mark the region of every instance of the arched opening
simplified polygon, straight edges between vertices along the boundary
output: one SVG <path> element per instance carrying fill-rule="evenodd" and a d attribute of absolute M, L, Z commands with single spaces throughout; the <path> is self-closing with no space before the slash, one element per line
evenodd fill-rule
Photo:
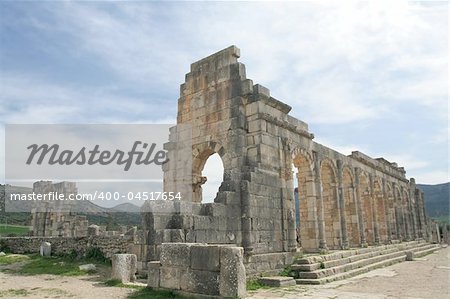
<path fill-rule="evenodd" d="M 357 209 L 353 191 L 354 191 L 353 182 L 350 170 L 348 168 L 344 168 L 342 177 L 343 183 L 343 190 L 344 202 L 345 206 L 344 208 L 345 212 L 345 216 L 347 228 L 348 242 L 351 247 L 357 247 L 360 243 L 360 236 L 358 228 L 358 222 Z"/>
<path fill-rule="evenodd" d="M 317 241 L 316 202 L 314 188 L 314 183 L 311 160 L 305 155 L 296 152 L 293 157 L 293 163 L 294 167 L 293 174 L 293 185 L 297 192 L 294 195 L 298 203 L 299 226 L 297 228 L 297 240 L 305 251 L 315 251 L 318 247 Z"/>
<path fill-rule="evenodd" d="M 325 237 L 327 244 L 330 249 L 339 249 L 340 245 L 340 227 L 339 210 L 338 206 L 337 201 L 336 179 L 335 174 L 331 165 L 328 161 L 322 163 L 320 171 L 321 171 L 322 188 L 323 208 L 324 219 L 325 227 Z"/>
<path fill-rule="evenodd" d="M 361 174 L 360 179 L 360 192 L 361 204 L 363 215 L 364 229 L 364 233 L 366 238 L 366 242 L 370 245 L 374 245 L 374 233 L 373 222 L 372 201 L 369 187 L 368 178 L 363 174 Z"/>
<path fill-rule="evenodd" d="M 293 199 L 294 197 L 295 213 L 295 221 L 297 233 L 297 242 L 299 242 L 299 237 L 300 217 L 300 201 L 298 191 L 299 193 L 298 184 L 298 170 L 295 166 L 293 162 L 291 166 L 292 175 L 293 181 L 292 179 L 293 184 L 292 185 L 294 190 Z"/>
<path fill-rule="evenodd" d="M 222 160 L 218 153 L 214 153 L 208 157 L 201 173 L 202 177 L 206 178 L 205 183 L 201 186 L 202 190 L 202 194 L 201 201 L 203 203 L 209 203 L 214 202 L 218 191 L 221 184 L 223 180 L 224 168 Z"/>
<path fill-rule="evenodd" d="M 380 241 L 385 242 L 387 241 L 387 229 L 386 220 L 385 207 L 385 203 L 381 187 L 381 183 L 377 180 L 374 184 L 374 198 L 376 206 L 376 212 L 377 216 L 379 233 Z"/>

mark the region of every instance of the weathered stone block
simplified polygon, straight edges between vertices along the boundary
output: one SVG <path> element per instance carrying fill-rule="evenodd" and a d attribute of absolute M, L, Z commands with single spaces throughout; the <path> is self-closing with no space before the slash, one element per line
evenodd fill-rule
<path fill-rule="evenodd" d="M 296 284 L 295 280 L 291 277 L 279 276 L 276 276 L 272 277 L 263 277 L 258 279 L 258 280 L 261 284 L 266 285 L 272 287 L 278 287 L 291 286 L 295 286 Z"/>
<path fill-rule="evenodd" d="M 180 289 L 184 291 L 200 294 L 213 295 L 219 295 L 219 272 L 207 271 L 196 270 L 190 269 L 181 277 L 180 285 Z"/>
<path fill-rule="evenodd" d="M 163 266 L 167 266 L 190 267 L 190 256 L 191 244 L 187 243 L 163 243 L 161 246 L 161 250 L 160 261 Z"/>
<path fill-rule="evenodd" d="M 160 269 L 161 265 L 159 261 L 152 261 L 147 264 L 148 272 L 147 281 L 148 287 L 157 288 L 161 287 L 160 286 Z"/>
<path fill-rule="evenodd" d="M 187 270 L 176 267 L 161 266 L 160 271 L 160 287 L 170 289 L 179 290 L 180 288 L 180 284 L 181 278 L 185 276 L 186 275 L 186 271 Z"/>
<path fill-rule="evenodd" d="M 40 246 L 40 255 L 46 257 L 51 256 L 51 244 L 48 242 L 42 242 Z"/>
<path fill-rule="evenodd" d="M 133 282 L 137 279 L 135 275 L 137 271 L 137 259 L 136 255 L 132 254 L 114 254 L 112 257 L 112 279 L 117 279 L 124 283 Z"/>
<path fill-rule="evenodd" d="M 191 247 L 191 268 L 195 270 L 219 271 L 220 261 L 220 247 L 216 246 L 209 246 L 199 245 L 197 246 L 195 245 Z"/>
<path fill-rule="evenodd" d="M 245 297 L 246 293 L 246 279 L 245 268 L 243 262 L 243 248 L 239 247 L 232 247 L 222 246 L 220 252 L 220 279 L 219 284 L 220 296 L 225 297 Z"/>

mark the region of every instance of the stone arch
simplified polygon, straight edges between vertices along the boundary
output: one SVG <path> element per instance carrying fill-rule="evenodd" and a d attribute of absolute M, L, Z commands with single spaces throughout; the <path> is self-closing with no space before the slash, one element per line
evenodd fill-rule
<path fill-rule="evenodd" d="M 372 197 L 368 175 L 362 172 L 361 172 L 359 180 L 360 187 L 359 185 L 362 212 L 364 227 L 364 233 L 366 240 L 369 245 L 373 245 L 375 240 L 374 239 L 373 215 L 372 206 Z"/>
<path fill-rule="evenodd" d="M 344 203 L 344 207 L 346 223 L 347 231 L 349 246 L 354 247 L 358 246 L 360 243 L 359 225 L 358 220 L 357 207 L 356 200 L 354 194 L 354 179 L 353 174 L 350 167 L 344 165 L 342 176 L 342 180 Z"/>
<path fill-rule="evenodd" d="M 314 176 L 312 155 L 307 151 L 301 148 L 297 148 L 292 151 L 292 161 L 295 168 L 297 168 L 297 182 L 298 190 L 297 194 L 299 203 L 300 225 L 297 229 L 297 240 L 304 249 L 308 251 L 313 251 L 318 248 L 317 237 L 317 221 L 316 217 L 317 213 L 315 188 L 314 183 Z"/>
<path fill-rule="evenodd" d="M 210 141 L 193 146 L 192 173 L 192 193 L 193 191 L 192 200 L 194 202 L 202 202 L 202 186 L 206 181 L 206 177 L 202 177 L 202 172 L 207 161 L 210 156 L 216 153 L 220 156 L 224 168 L 223 181 L 229 180 L 229 175 L 226 174 L 229 173 L 230 162 L 229 164 L 230 159 L 223 146 L 216 142 Z"/>
<path fill-rule="evenodd" d="M 321 180 L 323 204 L 324 226 L 325 224 L 325 239 L 329 248 L 332 249 L 339 249 L 341 245 L 341 230 L 339 210 L 339 205 L 337 197 L 337 181 L 336 172 L 333 163 L 328 159 L 323 159 L 320 168 L 321 176 Z"/>
<path fill-rule="evenodd" d="M 387 229 L 385 209 L 385 202 L 383 186 L 381 181 L 378 177 L 374 181 L 374 193 L 373 197 L 375 204 L 375 210 L 378 228 L 378 232 L 381 243 L 386 243 L 388 239 L 387 233 Z"/>

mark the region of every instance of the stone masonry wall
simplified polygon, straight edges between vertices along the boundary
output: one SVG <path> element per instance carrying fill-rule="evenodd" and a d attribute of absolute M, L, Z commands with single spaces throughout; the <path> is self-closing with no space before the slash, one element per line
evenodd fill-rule
<path fill-rule="evenodd" d="M 71 253 L 74 249 L 79 255 L 85 255 L 88 249 L 98 247 L 106 257 L 110 258 L 113 254 L 129 252 L 134 245 L 132 240 L 125 238 L 121 238 L 116 236 L 112 237 L 104 237 L 94 236 L 92 237 L 14 237 L 0 238 L 0 244 L 8 248 L 11 252 L 20 254 L 27 253 L 38 253 L 42 242 L 47 242 L 51 243 L 52 254 L 59 255 Z"/>
<path fill-rule="evenodd" d="M 169 289 L 185 293 L 198 294 L 214 296 L 220 296 L 226 298 L 238 298 L 245 297 L 246 291 L 246 276 L 243 261 L 243 248 L 223 245 L 212 245 L 193 243 L 164 243 L 161 247 L 161 257 L 160 261 L 149 262 L 148 267 L 148 287 Z"/>

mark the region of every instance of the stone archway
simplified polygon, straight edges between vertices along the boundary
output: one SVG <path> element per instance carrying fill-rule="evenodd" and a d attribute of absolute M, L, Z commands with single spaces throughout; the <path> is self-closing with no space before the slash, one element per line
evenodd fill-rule
<path fill-rule="evenodd" d="M 300 244 L 305 251 L 313 251 L 318 248 L 317 225 L 317 221 L 316 216 L 317 212 L 316 203 L 312 162 L 310 155 L 305 150 L 296 150 L 293 154 L 293 164 L 297 171 L 297 194 L 299 202 L 300 224 L 297 230 L 297 237 Z"/>
<path fill-rule="evenodd" d="M 226 167 L 228 158 L 223 147 L 219 144 L 215 142 L 208 142 L 196 146 L 193 152 L 194 156 L 192 162 L 192 202 L 202 202 L 203 196 L 202 191 L 202 185 L 206 183 L 207 178 L 201 174 L 209 157 L 215 154 L 219 155 L 222 161 L 223 169 L 223 181 L 227 180 L 226 179 Z"/>

